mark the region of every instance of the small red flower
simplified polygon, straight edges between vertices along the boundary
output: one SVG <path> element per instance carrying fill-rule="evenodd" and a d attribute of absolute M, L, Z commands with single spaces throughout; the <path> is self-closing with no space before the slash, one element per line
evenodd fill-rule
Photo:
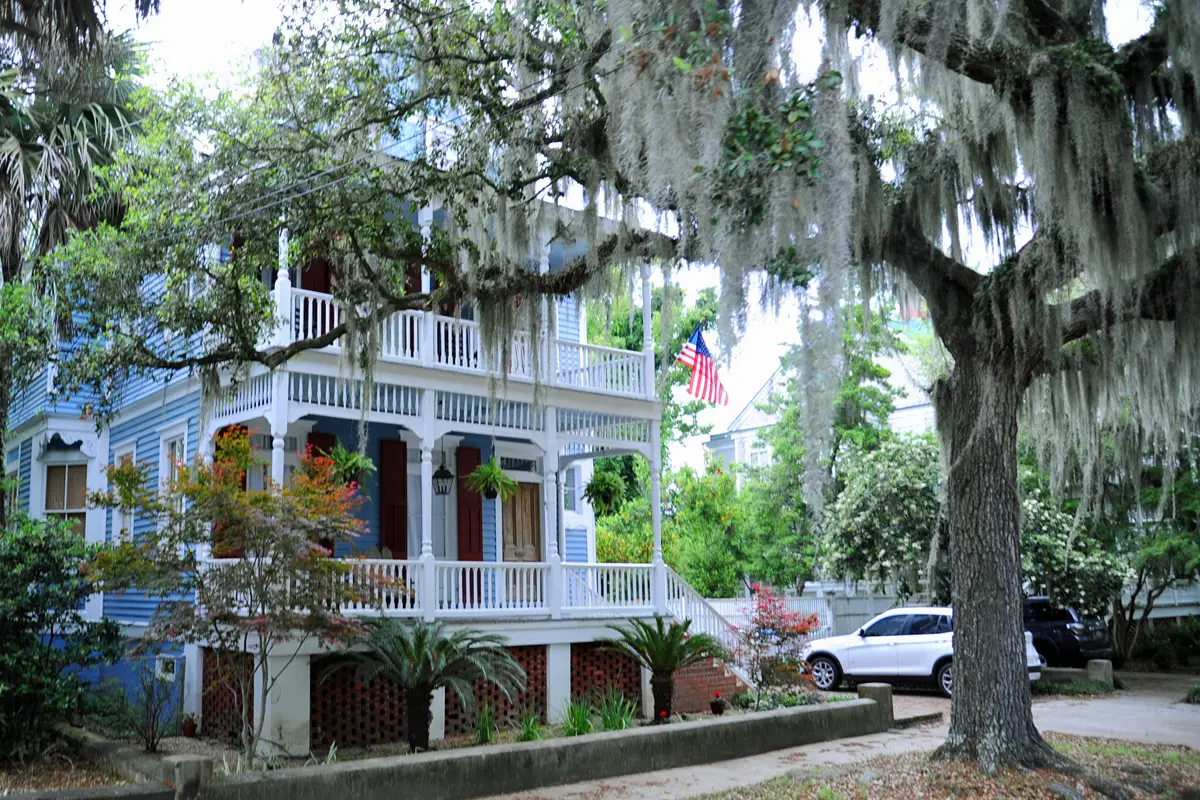
<path fill-rule="evenodd" d="M 716 699 L 720 699 L 721 698 L 721 694 L 720 691 L 716 691 L 715 693 L 715 697 Z"/>
<path fill-rule="evenodd" d="M 666 718 L 667 714 L 666 710 L 662 710 L 661 712 L 660 710 L 660 717 L 662 718 Z"/>

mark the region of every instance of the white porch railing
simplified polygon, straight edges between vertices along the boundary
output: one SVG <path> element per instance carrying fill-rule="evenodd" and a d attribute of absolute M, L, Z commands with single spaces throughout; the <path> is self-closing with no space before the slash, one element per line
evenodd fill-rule
<path fill-rule="evenodd" d="M 628 351 L 558 339 L 537 341 L 527 332 L 516 332 L 508 346 L 508 377 L 530 380 L 540 377 L 543 383 L 601 393 L 653 398 L 653 356 L 643 351 Z M 385 360 L 407 362 L 472 373 L 485 373 L 498 367 L 502 360 L 499 352 L 486 359 L 478 323 L 470 320 L 418 311 L 401 311 L 390 315 L 379 324 L 380 357 Z M 293 341 L 322 337 L 346 320 L 345 311 L 332 295 L 276 284 L 276 302 L 289 312 L 277 335 L 276 344 L 283 346 Z M 333 351 L 340 349 L 339 341 L 333 341 L 327 348 Z"/>
<path fill-rule="evenodd" d="M 690 632 L 695 633 L 706 633 L 712 635 L 731 653 L 735 653 L 741 649 L 741 643 L 737 628 L 711 606 L 704 597 L 697 592 L 673 570 L 668 567 L 667 572 L 666 604 L 668 613 L 680 620 L 691 620 Z"/>
<path fill-rule="evenodd" d="M 558 368 L 556 382 L 560 385 L 603 392 L 641 396 L 646 392 L 645 374 L 646 360 L 644 353 L 560 340 L 556 340 Z"/>

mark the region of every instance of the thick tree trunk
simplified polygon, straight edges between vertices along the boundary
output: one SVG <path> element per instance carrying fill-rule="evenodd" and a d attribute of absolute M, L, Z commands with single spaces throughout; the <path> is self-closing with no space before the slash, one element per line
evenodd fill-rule
<path fill-rule="evenodd" d="M 651 678 L 651 688 L 654 705 L 654 723 L 662 723 L 667 721 L 672 714 L 673 696 L 673 675 L 654 674 Z"/>
<path fill-rule="evenodd" d="M 954 680 L 949 738 L 938 753 L 946 757 L 974 759 L 988 771 L 1003 765 L 1044 765 L 1060 761 L 1033 724 L 1022 615 L 1017 466 L 1017 414 L 1021 391 L 1015 369 L 996 366 L 994 357 L 986 364 L 970 359 L 957 360 L 952 375 L 937 388 L 938 426 L 948 458 L 948 506 L 954 623 Z"/>
<path fill-rule="evenodd" d="M 429 749 L 429 734 L 431 719 L 431 712 L 432 692 L 431 688 L 414 688 L 408 690 L 406 699 L 407 703 L 408 740 L 411 753 Z"/>

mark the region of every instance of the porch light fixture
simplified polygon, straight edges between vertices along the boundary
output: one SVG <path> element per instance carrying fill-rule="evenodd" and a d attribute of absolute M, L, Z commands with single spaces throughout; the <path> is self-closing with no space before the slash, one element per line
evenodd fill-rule
<path fill-rule="evenodd" d="M 443 462 L 432 475 L 435 494 L 439 496 L 444 496 L 449 494 L 452 488 L 455 478 L 454 474 L 445 466 L 443 457 Z"/>

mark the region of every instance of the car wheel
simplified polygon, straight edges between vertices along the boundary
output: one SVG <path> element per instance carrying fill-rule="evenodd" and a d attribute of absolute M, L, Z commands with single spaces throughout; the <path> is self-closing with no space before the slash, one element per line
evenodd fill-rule
<path fill-rule="evenodd" d="M 938 669 L 936 677 L 936 682 L 938 689 L 944 696 L 949 697 L 952 695 L 953 680 L 952 671 L 952 662 L 948 661 Z"/>
<path fill-rule="evenodd" d="M 842 678 L 840 666 L 832 658 L 825 656 L 819 656 L 810 661 L 811 673 L 814 681 L 818 688 L 824 691 L 832 691 L 840 685 Z"/>

